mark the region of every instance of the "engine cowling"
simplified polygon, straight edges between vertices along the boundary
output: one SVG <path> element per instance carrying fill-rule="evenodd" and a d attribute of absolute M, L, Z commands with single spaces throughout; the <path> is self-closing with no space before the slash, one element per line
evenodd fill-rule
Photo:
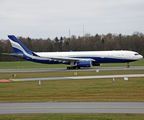
<path fill-rule="evenodd" d="M 75 66 L 82 67 L 91 67 L 92 66 L 92 62 L 90 61 L 81 61 L 76 63 L 78 64 Z"/>

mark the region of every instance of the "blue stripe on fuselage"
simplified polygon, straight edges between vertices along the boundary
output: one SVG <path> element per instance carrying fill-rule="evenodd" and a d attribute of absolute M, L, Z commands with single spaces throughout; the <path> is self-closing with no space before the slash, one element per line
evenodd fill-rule
<path fill-rule="evenodd" d="M 135 61 L 137 60 L 124 59 L 112 58 L 108 58 L 94 57 L 72 57 L 75 58 L 87 59 L 91 59 L 96 60 L 91 62 L 96 63 L 125 63 Z M 40 56 L 39 59 L 33 59 L 29 57 L 28 58 L 25 54 L 23 58 L 24 59 L 35 62 L 47 64 L 69 64 L 69 62 L 65 62 L 65 63 L 57 61 L 47 59 L 47 60 L 40 59 L 42 58 Z"/>

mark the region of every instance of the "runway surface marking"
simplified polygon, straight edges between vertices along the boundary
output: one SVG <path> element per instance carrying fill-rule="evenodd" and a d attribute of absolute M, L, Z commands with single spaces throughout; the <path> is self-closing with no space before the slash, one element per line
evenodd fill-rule
<path fill-rule="evenodd" d="M 144 113 L 144 102 L 44 102 L 42 103 L 0 103 L 0 114 L 14 114 L 39 113 Z"/>

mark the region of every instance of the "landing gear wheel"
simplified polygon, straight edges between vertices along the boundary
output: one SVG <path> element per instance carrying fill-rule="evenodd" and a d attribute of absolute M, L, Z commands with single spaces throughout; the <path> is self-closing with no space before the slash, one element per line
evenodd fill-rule
<path fill-rule="evenodd" d="M 128 68 L 131 66 L 129 65 L 125 66 Z"/>
<path fill-rule="evenodd" d="M 73 65 L 73 69 L 76 69 L 78 67 L 74 66 Z"/>
<path fill-rule="evenodd" d="M 67 69 L 68 70 L 72 68 L 68 66 Z"/>
<path fill-rule="evenodd" d="M 80 69 L 80 67 L 74 66 L 69 67 L 71 66 L 69 66 L 68 65 L 67 70 L 74 69 Z"/>
<path fill-rule="evenodd" d="M 81 68 L 77 66 L 77 69 L 79 69 Z"/>

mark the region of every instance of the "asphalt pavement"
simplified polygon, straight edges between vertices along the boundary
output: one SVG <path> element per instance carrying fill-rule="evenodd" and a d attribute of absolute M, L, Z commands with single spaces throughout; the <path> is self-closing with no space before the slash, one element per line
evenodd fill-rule
<path fill-rule="evenodd" d="M 144 103 L 142 102 L 43 102 L 41 103 L 0 103 L 0 114 L 22 114 L 39 113 L 136 113 L 134 114 L 140 113 L 144 113 Z"/>
<path fill-rule="evenodd" d="M 0 73 L 16 73 L 31 72 L 63 72 L 76 71 L 74 72 L 79 71 L 97 71 L 95 70 L 104 71 L 113 71 L 118 70 L 116 71 L 129 70 L 144 70 L 144 66 L 137 66 L 133 67 L 133 66 L 129 68 L 123 67 L 99 67 L 85 68 L 78 69 L 68 70 L 65 68 L 36 68 L 30 69 L 32 68 L 26 69 L 0 69 Z"/>

